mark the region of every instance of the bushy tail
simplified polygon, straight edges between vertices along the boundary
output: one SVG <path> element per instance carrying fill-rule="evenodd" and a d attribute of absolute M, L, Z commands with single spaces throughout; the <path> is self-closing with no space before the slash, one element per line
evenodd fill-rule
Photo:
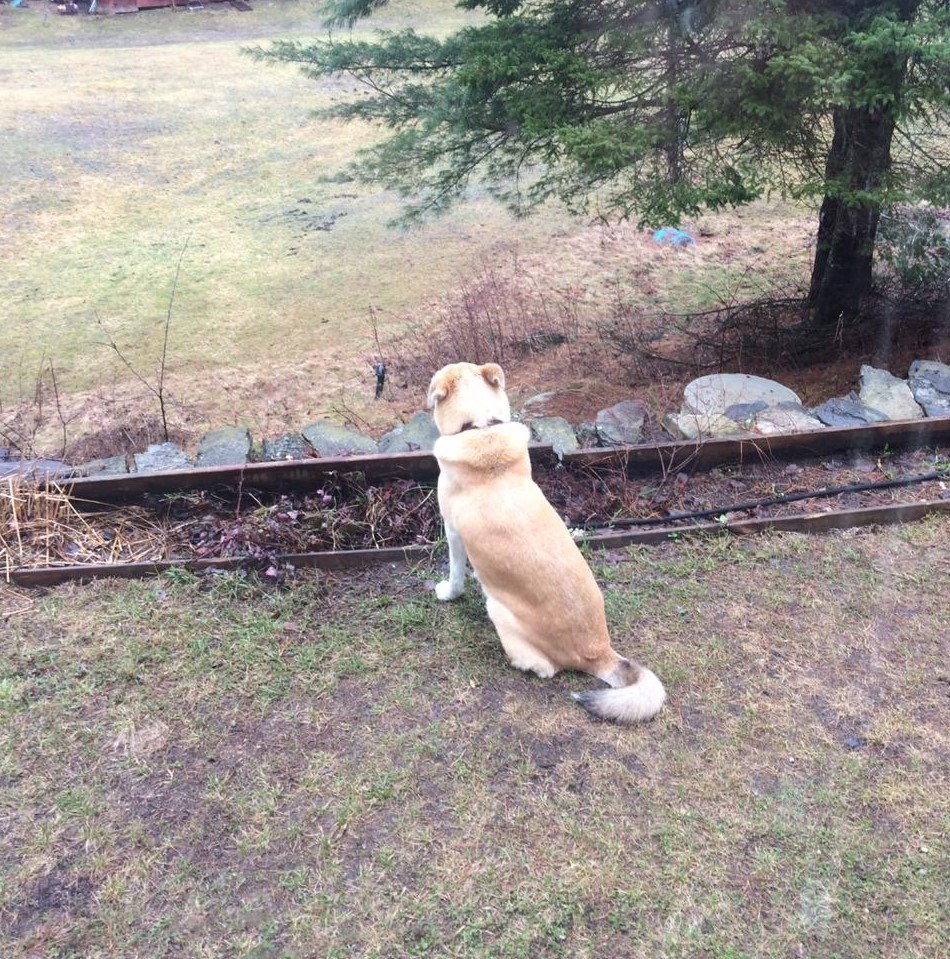
<path fill-rule="evenodd" d="M 666 699 L 664 687 L 656 675 L 643 666 L 617 656 L 617 664 L 607 672 L 599 675 L 611 688 L 573 694 L 574 698 L 590 713 L 602 719 L 624 723 L 642 722 L 653 718 L 661 709 Z"/>

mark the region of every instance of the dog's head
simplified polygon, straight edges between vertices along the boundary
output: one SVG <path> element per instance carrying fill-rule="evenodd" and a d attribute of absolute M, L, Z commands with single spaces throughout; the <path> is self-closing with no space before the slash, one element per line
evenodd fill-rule
<path fill-rule="evenodd" d="M 445 366 L 434 375 L 429 386 L 427 404 L 442 435 L 455 434 L 467 429 L 484 427 L 499 422 L 508 422 L 510 418 L 510 408 L 505 389 L 505 378 L 501 367 L 494 363 L 479 365 L 468 363 L 456 363 Z"/>

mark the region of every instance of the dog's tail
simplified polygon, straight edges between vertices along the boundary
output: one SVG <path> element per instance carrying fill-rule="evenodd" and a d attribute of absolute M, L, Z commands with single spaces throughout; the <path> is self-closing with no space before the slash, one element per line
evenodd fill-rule
<path fill-rule="evenodd" d="M 624 723 L 632 723 L 646 721 L 654 717 L 661 709 L 666 699 L 664 687 L 656 675 L 645 667 L 617 655 L 615 665 L 597 675 L 612 688 L 573 694 L 574 698 L 590 713 L 602 719 Z"/>

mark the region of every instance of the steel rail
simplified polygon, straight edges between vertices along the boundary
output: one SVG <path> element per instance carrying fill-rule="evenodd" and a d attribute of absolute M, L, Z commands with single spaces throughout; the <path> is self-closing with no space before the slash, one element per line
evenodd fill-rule
<path fill-rule="evenodd" d="M 613 520 L 593 521 L 581 525 L 584 530 L 593 530 L 607 528 L 622 528 L 655 525 L 712 517 L 733 513 L 748 512 L 756 509 L 813 499 L 829 498 L 854 493 L 890 490 L 950 478 L 950 470 L 946 470 L 881 481 L 818 488 L 818 490 L 779 494 L 774 496 L 698 510 L 674 513 L 661 517 L 619 518 Z"/>
<path fill-rule="evenodd" d="M 128 563 L 25 567 L 9 570 L 8 582 L 24 587 L 46 587 L 69 581 L 82 582 L 100 578 L 140 578 L 164 572 L 174 568 L 198 573 L 213 570 L 223 571 L 272 565 L 340 571 L 386 564 L 432 562 L 437 551 L 435 547 L 423 546 L 403 547 L 272 555 L 264 559 L 237 557 L 214 559 L 175 559 Z M 728 534 L 745 535 L 768 531 L 816 533 L 869 525 L 887 525 L 916 521 L 932 513 L 950 513 L 950 500 L 932 500 L 923 502 L 859 508 L 847 510 L 766 518 L 697 523 L 687 526 L 623 531 L 600 531 L 583 537 L 581 541 L 593 549 L 608 550 L 634 545 L 648 545 L 695 536 Z"/>
<path fill-rule="evenodd" d="M 724 464 L 797 460 L 879 448 L 909 449 L 950 444 L 950 416 L 764 437 L 754 436 L 581 450 L 562 455 L 563 463 L 597 472 L 621 469 L 631 476 L 667 475 L 685 470 L 704 471 Z M 328 474 L 362 473 L 369 482 L 391 479 L 434 480 L 438 474 L 438 462 L 429 451 L 202 468 L 104 477 L 77 477 L 45 483 L 67 491 L 78 505 L 108 505 L 150 494 L 172 494 L 223 487 L 279 491 L 314 488 Z M 743 534 L 767 530 L 814 532 L 864 525 L 908 522 L 932 512 L 950 512 L 950 499 L 758 519 L 728 520 L 728 514 L 743 511 L 742 504 L 689 514 L 683 519 L 702 519 L 706 515 L 724 515 L 722 520 L 675 526 L 677 516 L 606 524 L 602 528 L 588 531 L 583 541 L 594 549 L 610 549 L 632 544 L 662 542 L 687 536 L 727 532 Z M 40 586 L 105 577 L 136 578 L 179 567 L 193 571 L 230 570 L 268 564 L 331 570 L 362 568 L 377 564 L 432 561 L 433 546 L 410 546 L 311 553 L 270 554 L 265 561 L 247 557 L 160 560 L 141 562 L 8 568 L 6 580 L 21 586 Z M 535 463 L 557 463 L 550 446 L 533 445 L 530 452 Z M 659 527 L 620 530 L 620 525 Z M 780 502 L 790 502 L 793 497 L 775 497 Z"/>
<path fill-rule="evenodd" d="M 813 432 L 668 442 L 579 450 L 562 454 L 562 463 L 595 471 L 622 469 L 630 476 L 665 475 L 686 470 L 704 471 L 716 466 L 754 462 L 783 462 L 872 449 L 909 449 L 950 444 L 950 417 L 878 423 L 869 426 L 829 428 Z M 105 503 L 119 502 L 148 494 L 184 493 L 223 486 L 283 492 L 316 488 L 327 474 L 362 473 L 369 482 L 397 479 L 432 481 L 438 476 L 438 464 L 432 452 L 415 452 L 324 458 L 115 475 L 59 478 L 46 481 L 83 500 Z M 530 451 L 534 464 L 556 464 L 558 459 L 549 445 L 533 444 Z"/>

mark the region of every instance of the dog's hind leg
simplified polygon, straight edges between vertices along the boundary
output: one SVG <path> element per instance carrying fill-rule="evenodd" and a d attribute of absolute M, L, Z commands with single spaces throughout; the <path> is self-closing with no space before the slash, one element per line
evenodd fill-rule
<path fill-rule="evenodd" d="M 559 668 L 550 660 L 525 640 L 517 622 L 506 607 L 488 595 L 486 601 L 486 610 L 495 627 L 511 665 L 518 669 L 534 673 L 543 678 L 549 678 L 559 672 Z"/>
<path fill-rule="evenodd" d="M 442 601 L 448 601 L 458 598 L 464 590 L 467 562 L 467 554 L 461 537 L 456 530 L 445 522 L 445 529 L 449 551 L 449 577 L 437 584 L 435 590 L 437 598 Z"/>

